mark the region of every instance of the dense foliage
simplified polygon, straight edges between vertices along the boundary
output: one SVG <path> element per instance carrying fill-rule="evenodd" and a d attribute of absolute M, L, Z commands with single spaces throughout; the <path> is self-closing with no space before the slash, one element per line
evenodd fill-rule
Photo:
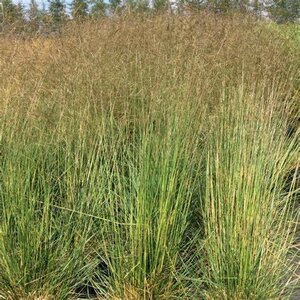
<path fill-rule="evenodd" d="M 0 8 L 0 32 L 32 32 L 47 33 L 58 30 L 58 26 L 63 24 L 68 20 L 81 19 L 97 19 L 106 17 L 110 17 L 115 14 L 135 12 L 151 14 L 168 12 L 170 14 L 184 15 L 188 14 L 192 11 L 204 9 L 218 14 L 236 11 L 244 13 L 250 13 L 258 18 L 269 18 L 279 23 L 296 22 L 300 22 L 300 1 L 296 0 L 196 0 L 180 0 L 176 1 L 162 0 L 156 0 L 152 1 L 146 0 L 126 0 L 128 1 L 114 0 L 107 1 L 99 0 L 74 0 L 70 3 L 66 4 L 65 0 L 48 0 L 47 10 L 44 3 L 41 8 L 37 4 L 36 0 L 31 0 L 29 7 L 26 7 L 21 4 L 15 4 L 10 0 L 2 0 Z"/>

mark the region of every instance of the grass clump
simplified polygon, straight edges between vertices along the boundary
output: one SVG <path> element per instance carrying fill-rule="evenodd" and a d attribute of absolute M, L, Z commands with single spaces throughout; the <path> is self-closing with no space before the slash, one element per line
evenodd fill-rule
<path fill-rule="evenodd" d="M 204 12 L 184 16 L 167 15 L 151 16 L 131 14 L 98 21 L 70 22 L 58 36 L 24 39 L 1 37 L 0 60 L 0 158 L 0 299 L 69 299 L 84 298 L 133 300 L 146 299 L 288 299 L 297 282 L 295 261 L 299 253 L 295 251 L 296 226 L 298 221 L 299 131 L 298 123 L 299 113 L 299 52 L 288 37 L 264 23 L 240 15 L 220 16 Z M 270 40 L 270 30 L 277 36 Z"/>
<path fill-rule="evenodd" d="M 188 218 L 190 205 L 193 193 L 195 189 L 194 177 L 197 170 L 197 150 L 198 139 L 196 135 L 189 132 L 190 121 L 186 119 L 180 120 L 176 118 L 160 128 L 147 127 L 138 139 L 137 144 L 126 152 L 122 157 L 114 160 L 114 180 L 116 187 L 110 193 L 110 204 L 112 209 L 109 218 L 115 221 L 107 228 L 112 244 L 108 243 L 106 254 L 111 269 L 112 293 L 117 293 L 119 299 L 166 299 L 175 294 L 179 284 L 178 266 L 184 233 L 189 222 Z M 187 124 L 181 124 L 184 120 Z"/>
<path fill-rule="evenodd" d="M 293 265 L 286 259 L 292 248 L 293 231 L 296 229 L 291 217 L 291 209 L 294 195 L 290 190 L 286 190 L 285 173 L 293 167 L 295 155 L 299 150 L 299 146 L 294 139 L 287 140 L 283 134 L 286 127 L 285 122 L 274 105 L 275 100 L 270 92 L 265 96 L 258 90 L 248 94 L 243 87 L 237 92 L 225 92 L 221 106 L 215 119 L 207 146 L 206 167 L 206 176 L 204 180 L 203 201 L 202 213 L 204 218 L 205 238 L 203 249 L 206 254 L 206 269 L 203 265 L 210 290 L 206 295 L 210 299 L 267 299 L 287 296 L 286 291 L 287 278 L 291 277 Z"/>

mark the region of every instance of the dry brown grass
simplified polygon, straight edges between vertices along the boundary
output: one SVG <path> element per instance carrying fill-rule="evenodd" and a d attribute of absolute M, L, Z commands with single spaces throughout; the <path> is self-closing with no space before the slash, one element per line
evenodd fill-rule
<path fill-rule="evenodd" d="M 206 13 L 184 17 L 166 15 L 149 17 L 143 16 L 126 16 L 100 22 L 86 22 L 82 24 L 70 24 L 60 36 L 48 38 L 39 37 L 26 40 L 7 38 L 1 39 L 0 58 L 1 77 L 0 90 L 2 97 L 0 108 L 1 113 L 14 107 L 14 112 L 25 114 L 31 118 L 40 118 L 49 123 L 68 111 L 68 107 L 78 107 L 79 112 L 88 104 L 97 110 L 112 99 L 115 107 L 126 106 L 133 112 L 137 102 L 153 106 L 162 106 L 158 99 L 168 95 L 176 97 L 179 102 L 192 102 L 202 100 L 215 105 L 224 86 L 234 86 L 240 84 L 241 80 L 250 85 L 274 86 L 275 78 L 286 78 L 280 84 L 286 87 L 274 87 L 284 91 L 283 98 L 295 92 L 294 82 L 288 81 L 297 70 L 297 56 L 293 53 L 289 53 L 286 40 L 281 37 L 271 37 L 272 32 L 265 29 L 265 25 L 254 21 L 249 17 L 243 17 L 236 15 L 229 17 L 222 17 Z"/>

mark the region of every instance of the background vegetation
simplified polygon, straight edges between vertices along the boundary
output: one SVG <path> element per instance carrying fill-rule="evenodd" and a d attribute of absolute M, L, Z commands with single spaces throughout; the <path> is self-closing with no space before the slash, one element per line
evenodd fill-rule
<path fill-rule="evenodd" d="M 222 14 L 232 12 L 249 13 L 259 19 L 271 19 L 281 24 L 286 23 L 300 23 L 300 2 L 297 0 L 106 0 L 47 0 L 46 2 L 34 0 L 30 0 L 30 4 L 25 6 L 20 1 L 18 5 L 12 0 L 2 0 L 0 3 L 0 34 L 15 33 L 19 35 L 38 34 L 47 35 L 54 32 L 59 32 L 62 25 L 71 21 L 91 19 L 96 20 L 112 17 L 114 15 L 133 13 L 142 13 L 150 15 L 157 14 L 167 14 L 186 15 L 201 10 L 209 11 L 215 14 Z"/>
<path fill-rule="evenodd" d="M 297 25 L 279 25 L 259 21 L 252 16 L 234 13 L 220 15 L 210 11 L 191 12 L 187 15 L 161 14 L 121 14 L 114 17 L 64 23 L 59 34 L 30 36 L 2 35 L 0 48 L 0 299 L 67 299 L 86 298 L 134 300 L 145 299 L 290 299 L 299 285 L 298 252 L 299 180 L 299 74 L 300 54 Z"/>

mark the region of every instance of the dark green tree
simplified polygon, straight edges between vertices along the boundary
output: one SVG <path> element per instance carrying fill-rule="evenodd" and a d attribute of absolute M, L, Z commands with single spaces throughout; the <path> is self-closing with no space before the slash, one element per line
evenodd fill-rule
<path fill-rule="evenodd" d="M 250 1 L 252 0 L 186 0 L 190 3 L 201 8 L 207 8 L 215 12 L 227 12 L 233 10 L 238 10 L 244 12 L 250 8 Z"/>
<path fill-rule="evenodd" d="M 106 15 L 107 4 L 103 1 L 105 0 L 92 0 L 91 3 L 91 13 L 92 17 L 96 17 L 97 18 L 102 17 Z"/>
<path fill-rule="evenodd" d="M 45 2 L 42 2 L 41 4 L 41 8 L 39 12 L 41 18 L 44 23 L 45 21 L 46 23 L 47 19 L 49 19 L 49 14 L 46 7 Z"/>
<path fill-rule="evenodd" d="M 179 3 L 179 10 L 180 12 L 184 12 L 187 8 L 194 9 L 198 9 L 205 8 L 209 7 L 209 3 L 213 1 L 205 0 L 181 0 Z"/>
<path fill-rule="evenodd" d="M 74 0 L 71 6 L 72 10 L 72 16 L 75 18 L 82 18 L 87 16 L 88 14 L 88 5 L 86 1 L 84 0 Z"/>
<path fill-rule="evenodd" d="M 213 3 L 214 9 L 218 11 L 224 12 L 234 8 L 236 7 L 236 1 L 230 0 L 214 0 Z"/>
<path fill-rule="evenodd" d="M 168 9 L 169 7 L 169 1 L 167 0 L 155 0 L 153 3 L 153 8 L 157 11 L 164 11 Z"/>
<path fill-rule="evenodd" d="M 120 0 L 109 0 L 109 8 L 112 13 L 117 11 L 117 10 L 121 9 L 122 3 L 122 1 Z"/>
<path fill-rule="evenodd" d="M 269 0 L 269 12 L 272 19 L 279 23 L 294 22 L 299 21 L 300 17 L 300 0 Z"/>
<path fill-rule="evenodd" d="M 21 6 L 16 5 L 11 1 L 13 0 L 4 0 L 1 2 L 2 4 L 0 7 L 0 23 L 5 24 L 10 24 L 15 22 L 19 20 L 21 15 L 23 19 L 22 11 L 20 11 Z"/>
<path fill-rule="evenodd" d="M 49 5 L 49 11 L 51 18 L 51 19 L 54 24 L 58 24 L 62 22 L 62 21 L 66 19 L 65 4 L 60 0 L 50 0 Z"/>
<path fill-rule="evenodd" d="M 150 9 L 149 0 L 136 0 L 136 4 L 135 5 L 136 11 L 141 12 L 145 12 L 149 10 Z"/>
<path fill-rule="evenodd" d="M 41 18 L 40 9 L 39 11 L 38 5 L 36 1 L 37 0 L 31 0 L 30 5 L 29 3 L 29 8 L 27 12 L 27 14 L 29 21 L 30 28 L 32 31 L 36 31 L 39 29 Z"/>
<path fill-rule="evenodd" d="M 143 12 L 144 12 L 150 9 L 149 2 L 148 0 L 127 0 L 125 3 L 125 7 L 128 11 Z"/>
<path fill-rule="evenodd" d="M 31 0 L 29 5 L 28 14 L 29 19 L 37 19 L 39 16 L 39 10 L 38 5 L 36 1 L 37 0 Z"/>
<path fill-rule="evenodd" d="M 24 6 L 23 4 L 19 2 L 15 7 L 15 16 L 18 21 L 18 22 L 23 23 L 25 22 L 25 11 Z"/>
<path fill-rule="evenodd" d="M 255 15 L 256 16 L 259 18 L 262 16 L 263 7 L 263 3 L 259 0 L 253 0 L 253 2 L 251 4 L 251 8 L 252 8 Z"/>

